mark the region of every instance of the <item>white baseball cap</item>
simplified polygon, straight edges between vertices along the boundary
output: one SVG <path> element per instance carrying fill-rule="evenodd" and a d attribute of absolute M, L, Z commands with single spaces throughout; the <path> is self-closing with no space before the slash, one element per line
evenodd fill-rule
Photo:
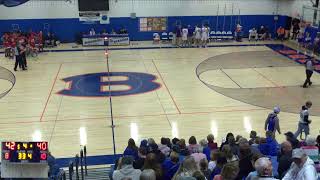
<path fill-rule="evenodd" d="M 276 106 L 275 108 L 274 106 L 274 113 L 276 113 L 276 114 L 280 113 L 280 107 Z"/>

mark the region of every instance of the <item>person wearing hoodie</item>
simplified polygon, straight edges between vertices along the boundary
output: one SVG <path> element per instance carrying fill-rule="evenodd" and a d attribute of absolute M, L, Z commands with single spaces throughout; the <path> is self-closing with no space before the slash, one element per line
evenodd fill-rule
<path fill-rule="evenodd" d="M 133 168 L 133 160 L 132 156 L 125 156 L 121 158 L 120 162 L 120 166 L 121 168 L 115 171 L 114 170 L 113 177 L 112 175 L 113 180 L 122 180 L 124 178 L 131 178 L 133 180 L 140 180 L 141 170 Z"/>
<path fill-rule="evenodd" d="M 271 131 L 274 136 L 277 130 L 280 135 L 281 133 L 279 124 L 279 120 L 278 115 L 280 112 L 280 108 L 278 107 L 274 107 L 273 112 L 270 113 L 267 118 L 265 122 L 265 131 Z"/>
<path fill-rule="evenodd" d="M 258 149 L 259 147 L 260 152 L 264 155 L 269 156 L 277 156 L 278 154 L 278 144 L 275 139 L 274 140 L 273 133 L 271 131 L 267 131 L 266 134 L 266 143 L 263 143 L 259 144 Z"/>
<path fill-rule="evenodd" d="M 283 180 L 317 180 L 318 178 L 317 171 L 316 171 L 314 162 L 307 156 L 303 149 L 299 148 L 298 149 L 294 149 L 292 153 L 293 163 L 292 163 L 290 168 L 284 177 Z"/>

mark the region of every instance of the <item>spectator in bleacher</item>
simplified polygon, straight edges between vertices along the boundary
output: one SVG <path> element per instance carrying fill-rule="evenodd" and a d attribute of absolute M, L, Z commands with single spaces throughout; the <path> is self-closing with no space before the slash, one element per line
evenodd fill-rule
<path fill-rule="evenodd" d="M 208 146 L 210 149 L 211 150 L 217 150 L 218 148 L 217 142 L 216 144 L 214 141 L 214 136 L 211 134 L 210 134 L 207 136 Z"/>
<path fill-rule="evenodd" d="M 55 175 L 57 175 L 58 174 L 60 170 L 59 167 L 56 162 L 56 158 L 52 155 L 50 151 L 49 150 L 47 160 L 49 168 L 48 177 L 53 177 L 54 179 Z"/>
<path fill-rule="evenodd" d="M 254 170 L 253 165 L 252 167 L 251 159 L 253 154 L 252 153 L 249 145 L 247 144 L 245 145 L 240 146 L 239 155 L 239 168 L 238 179 L 242 179 L 248 176 L 248 174 Z"/>
<path fill-rule="evenodd" d="M 269 131 L 273 133 L 273 135 L 274 137 L 277 130 L 280 135 L 281 133 L 281 132 L 280 128 L 278 115 L 280 112 L 280 108 L 278 107 L 274 107 L 273 112 L 270 113 L 267 118 L 265 122 L 265 131 Z"/>
<path fill-rule="evenodd" d="M 239 146 L 236 142 L 235 138 L 232 136 L 231 135 L 228 139 L 228 145 L 229 145 L 231 149 L 233 154 L 238 155 L 239 153 Z M 239 137 L 238 137 L 239 139 L 241 138 Z"/>
<path fill-rule="evenodd" d="M 237 135 L 235 141 L 236 144 L 239 145 L 239 140 L 244 137 L 240 136 L 242 135 Z"/>
<path fill-rule="evenodd" d="M 200 143 L 200 151 L 198 152 L 201 152 L 206 155 L 208 161 L 209 159 L 210 161 L 210 154 L 211 150 L 208 146 L 208 144 L 206 140 L 205 139 L 201 139 L 203 140 L 200 140 L 199 145 Z"/>
<path fill-rule="evenodd" d="M 224 140 L 220 146 L 220 150 L 222 150 L 223 146 L 227 144 L 228 144 L 229 137 L 234 137 L 233 133 L 229 132 L 226 136 L 225 140 Z"/>
<path fill-rule="evenodd" d="M 124 178 L 130 178 L 133 180 L 139 180 L 140 178 L 141 170 L 133 168 L 133 158 L 130 156 L 124 156 L 118 161 L 120 161 L 119 164 L 118 169 L 114 171 L 112 178 L 114 180 L 121 180 Z"/>
<path fill-rule="evenodd" d="M 283 41 L 285 37 L 285 30 L 281 25 L 277 30 L 277 39 Z"/>
<path fill-rule="evenodd" d="M 195 152 L 199 152 L 200 146 L 201 145 L 197 144 L 197 140 L 196 140 L 195 136 L 191 136 L 189 139 L 189 143 L 188 147 L 187 147 L 190 154 L 194 153 Z"/>
<path fill-rule="evenodd" d="M 156 153 L 158 150 L 158 146 L 154 140 L 153 138 L 149 138 L 148 141 L 148 153 Z"/>
<path fill-rule="evenodd" d="M 222 153 L 218 151 L 211 151 L 210 158 L 210 160 L 208 164 L 208 169 L 211 171 L 215 168 L 218 156 L 221 156 Z"/>
<path fill-rule="evenodd" d="M 136 169 L 142 169 L 142 168 L 144 164 L 144 162 L 146 158 L 147 152 L 147 148 L 143 147 L 140 147 L 138 150 L 138 158 L 134 160 L 133 167 Z"/>
<path fill-rule="evenodd" d="M 131 137 L 128 141 L 128 144 L 123 154 L 125 156 L 132 156 L 133 158 L 133 160 L 135 160 L 139 158 L 138 155 L 138 148 L 135 143 L 135 142 Z"/>
<path fill-rule="evenodd" d="M 200 171 L 197 171 L 193 173 L 193 178 L 196 180 L 207 180 L 206 176 Z M 189 180 L 191 179 L 189 178 L 185 178 Z"/>
<path fill-rule="evenodd" d="M 260 143 L 258 147 L 261 153 L 267 156 L 277 156 L 278 154 L 278 144 L 274 138 L 273 133 L 271 131 L 267 131 L 266 134 L 266 142 L 264 143 Z"/>
<path fill-rule="evenodd" d="M 143 170 L 148 169 L 153 169 L 155 171 L 156 175 L 156 179 L 158 180 L 162 180 L 163 174 L 162 168 L 159 162 L 159 157 L 154 153 L 151 153 L 147 154 L 144 164 L 143 169 Z"/>
<path fill-rule="evenodd" d="M 319 149 L 319 154 L 320 152 L 320 135 L 318 135 L 316 139 L 316 145 Z"/>
<path fill-rule="evenodd" d="M 142 171 L 140 176 L 140 180 L 156 180 L 156 175 L 154 170 L 150 169 L 147 169 Z"/>
<path fill-rule="evenodd" d="M 166 157 L 169 156 L 170 152 L 170 148 L 166 145 L 169 143 L 167 138 L 162 137 L 161 140 L 161 144 L 158 145 L 158 148 Z"/>
<path fill-rule="evenodd" d="M 257 132 L 252 130 L 250 133 L 250 137 L 249 144 L 250 145 L 254 144 L 255 140 L 257 137 Z"/>
<path fill-rule="evenodd" d="M 197 165 L 199 166 L 199 164 L 202 159 L 206 159 L 206 155 L 200 152 L 199 153 L 199 149 L 193 149 L 193 153 L 189 156 L 192 156 L 194 159 Z"/>
<path fill-rule="evenodd" d="M 225 164 L 227 164 L 227 160 L 224 154 L 223 153 L 217 157 L 217 161 L 216 161 L 217 163 L 215 167 L 212 171 L 211 174 L 211 178 L 209 179 L 213 179 L 215 175 L 219 175 L 221 172 L 221 171 Z"/>
<path fill-rule="evenodd" d="M 213 180 L 232 180 L 236 179 L 237 176 L 239 172 L 239 167 L 231 163 L 231 164 L 228 163 L 224 165 L 220 174 L 216 175 L 215 175 Z"/>
<path fill-rule="evenodd" d="M 281 144 L 281 152 L 278 157 L 278 161 L 279 163 L 278 168 L 278 172 L 279 178 L 283 178 L 285 174 L 290 167 L 292 163 L 292 146 L 290 142 L 288 141 L 286 141 Z"/>
<path fill-rule="evenodd" d="M 239 159 L 237 155 L 233 153 L 232 149 L 231 149 L 230 145 L 224 145 L 222 149 L 222 151 L 224 154 L 226 158 L 228 163 L 234 163 L 238 164 Z"/>
<path fill-rule="evenodd" d="M 300 148 L 300 144 L 299 140 L 295 137 L 293 133 L 289 131 L 290 132 L 285 133 L 286 139 L 286 140 L 290 142 L 292 146 L 292 149 Z"/>
<path fill-rule="evenodd" d="M 254 146 L 250 145 L 247 139 L 245 138 L 241 138 L 239 141 L 239 147 L 243 145 L 249 145 L 252 153 L 255 154 L 260 154 L 261 153 L 258 148 L 258 146 Z"/>
<path fill-rule="evenodd" d="M 185 142 L 185 139 L 180 139 L 179 144 L 178 142 L 180 150 L 180 154 L 183 156 L 188 156 L 190 154 Z"/>
<path fill-rule="evenodd" d="M 260 140 L 261 138 L 260 137 L 256 137 L 256 138 L 253 144 L 251 144 L 251 148 L 254 149 L 258 150 L 260 153 L 261 153 L 259 149 Z M 255 152 L 254 150 L 253 152 Z"/>
<path fill-rule="evenodd" d="M 264 157 L 257 159 L 254 166 L 256 171 L 258 175 L 256 179 L 261 180 L 275 180 L 272 173 L 273 171 L 273 169 L 271 161 L 270 162 L 269 158 Z"/>
<path fill-rule="evenodd" d="M 256 29 L 254 28 L 253 28 L 249 30 L 249 41 L 252 41 L 250 40 L 255 39 L 257 42 L 258 38 L 258 34 Z"/>
<path fill-rule="evenodd" d="M 189 156 L 187 156 L 180 165 L 179 169 L 178 170 L 174 176 L 172 180 L 180 180 L 180 178 L 187 177 L 192 177 L 194 172 L 198 171 L 198 167 L 193 157 Z"/>
<path fill-rule="evenodd" d="M 257 178 L 258 177 L 258 173 L 255 169 L 254 171 L 250 172 L 246 178 L 245 180 L 253 180 Z M 256 154 L 253 153 L 252 157 L 251 158 L 251 163 L 254 168 L 255 163 L 259 158 L 263 157 L 260 153 Z"/>
<path fill-rule="evenodd" d="M 177 171 L 178 170 L 180 165 L 179 160 L 179 154 L 173 151 L 173 152 L 170 153 L 170 158 L 166 160 L 162 163 L 162 167 L 164 176 L 164 179 L 168 180 L 172 180 L 171 179 Z"/>
<path fill-rule="evenodd" d="M 265 40 L 267 36 L 266 30 L 267 29 L 263 26 L 262 25 L 258 31 L 259 40 Z"/>
<path fill-rule="evenodd" d="M 319 149 L 316 145 L 316 138 L 313 137 L 309 135 L 307 136 L 305 141 L 306 145 L 301 147 L 305 152 L 308 157 L 312 160 L 313 160 L 315 164 L 318 164 L 319 162 Z"/>
<path fill-rule="evenodd" d="M 314 162 L 305 154 L 304 150 L 300 149 L 294 149 L 292 153 L 293 162 L 290 168 L 284 177 L 283 180 L 317 180 L 318 178 L 317 171 L 316 171 Z"/>
<path fill-rule="evenodd" d="M 208 168 L 208 163 L 207 159 L 201 159 L 199 164 L 200 170 L 202 173 L 206 178 L 206 179 L 210 179 L 211 175 L 211 172 Z"/>
<path fill-rule="evenodd" d="M 148 141 L 146 139 L 142 139 L 144 140 L 141 140 L 140 145 L 140 149 L 142 147 L 148 149 Z"/>

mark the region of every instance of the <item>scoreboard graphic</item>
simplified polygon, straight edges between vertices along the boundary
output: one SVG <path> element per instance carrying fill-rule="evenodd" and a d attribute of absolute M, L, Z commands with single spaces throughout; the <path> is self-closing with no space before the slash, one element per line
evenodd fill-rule
<path fill-rule="evenodd" d="M 48 153 L 48 142 L 2 142 L 1 152 L 2 162 L 13 163 L 47 163 Z"/>

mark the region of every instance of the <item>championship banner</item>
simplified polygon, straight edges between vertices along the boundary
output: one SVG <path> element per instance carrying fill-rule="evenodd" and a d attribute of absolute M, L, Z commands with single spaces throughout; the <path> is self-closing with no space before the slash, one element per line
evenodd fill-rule
<path fill-rule="evenodd" d="M 95 22 L 100 21 L 100 12 L 80 12 L 79 15 L 79 21 L 88 22 Z"/>

